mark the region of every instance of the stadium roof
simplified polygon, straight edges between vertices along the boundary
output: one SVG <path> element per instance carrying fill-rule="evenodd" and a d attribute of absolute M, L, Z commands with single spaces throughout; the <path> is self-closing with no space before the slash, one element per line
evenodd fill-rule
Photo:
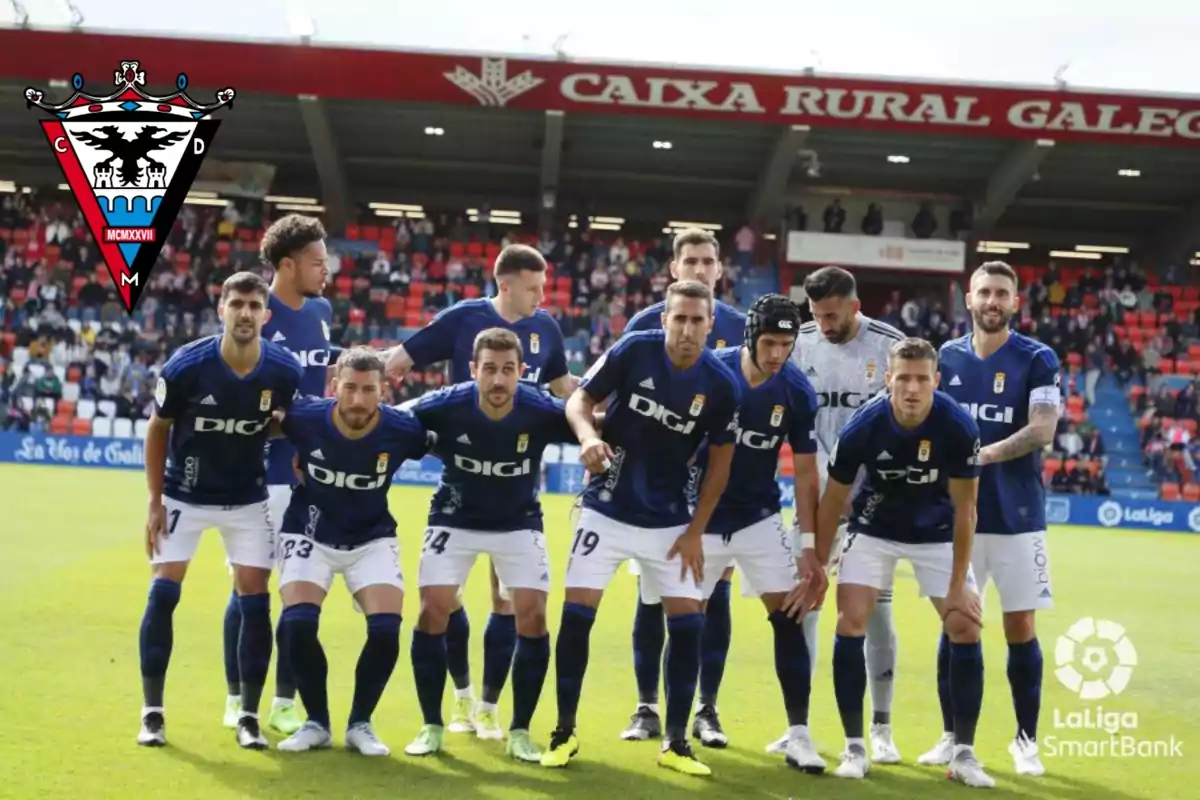
<path fill-rule="evenodd" d="M 270 194 L 320 198 L 335 218 L 373 201 L 451 207 L 482 203 L 536 215 L 546 192 L 554 191 L 560 208 L 571 213 L 590 199 L 589 213 L 650 222 L 683 219 L 729 223 L 777 212 L 804 193 L 897 196 L 948 203 L 973 202 L 986 239 L 1185 248 L 1200 216 L 1200 98 L 1084 93 L 1049 87 L 971 86 L 803 74 L 743 74 L 692 68 L 584 63 L 453 54 L 0 30 L 0 108 L 20 109 L 26 86 L 37 86 L 57 102 L 67 98 L 72 73 L 84 74 L 88 93 L 103 93 L 121 59 L 138 59 L 151 89 L 165 92 L 180 71 L 189 74 L 189 95 L 203 102 L 228 85 L 238 91 L 233 110 L 221 113 L 222 124 L 210 160 L 275 166 Z M 0 179 L 41 186 L 62 179 L 38 125 L 42 112 L 0 114 Z"/>

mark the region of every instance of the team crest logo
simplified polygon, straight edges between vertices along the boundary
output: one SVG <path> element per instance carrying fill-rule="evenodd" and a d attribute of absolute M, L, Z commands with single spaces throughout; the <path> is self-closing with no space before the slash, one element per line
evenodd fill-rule
<path fill-rule="evenodd" d="M 876 362 L 872 360 L 867 362 L 865 369 L 865 376 L 868 381 L 874 381 L 877 373 L 877 367 Z"/>
<path fill-rule="evenodd" d="M 698 416 L 701 412 L 703 408 L 705 400 L 705 395 L 701 394 L 696 394 L 693 400 L 689 410 L 690 415 L 694 416 Z"/>
<path fill-rule="evenodd" d="M 931 440 L 920 440 L 917 457 L 919 462 L 926 462 L 929 460 L 931 452 Z"/>
<path fill-rule="evenodd" d="M 40 123 L 127 310 L 132 313 L 220 124 L 209 116 L 220 107 L 231 106 L 236 92 L 230 87 L 216 93 L 216 103 L 201 106 L 186 95 L 187 77 L 181 73 L 176 80 L 177 92 L 157 97 L 144 91 L 145 75 L 137 61 L 127 61 L 115 73 L 115 91 L 105 97 L 84 93 L 84 77 L 77 73 L 71 79 L 75 94 L 57 106 L 44 101 L 44 91 L 30 87 L 24 91 L 28 109 L 36 106 L 55 117 Z"/>
<path fill-rule="evenodd" d="M 517 453 L 524 453 L 527 451 L 529 442 L 529 436 L 525 433 L 521 433 L 518 438 L 516 449 Z"/>
<path fill-rule="evenodd" d="M 262 390 L 260 397 L 260 411 L 270 411 L 272 404 L 272 390 Z"/>
<path fill-rule="evenodd" d="M 540 350 L 540 342 L 539 335 L 535 333 L 529 336 L 530 352 L 533 354 L 538 354 Z"/>
<path fill-rule="evenodd" d="M 388 469 L 389 455 L 386 451 L 378 455 L 376 470 L 378 474 L 386 474 Z"/>
<path fill-rule="evenodd" d="M 718 339 L 716 342 L 716 349 L 720 349 L 727 346 L 726 340 L 722 339 Z"/>
<path fill-rule="evenodd" d="M 780 405 L 774 405 L 770 419 L 770 425 L 773 427 L 779 427 L 782 421 L 784 413 L 784 406 Z"/>
<path fill-rule="evenodd" d="M 998 394 L 1003 393 L 1005 386 L 1005 373 L 1001 372 L 995 373 L 993 387 L 994 393 Z"/>

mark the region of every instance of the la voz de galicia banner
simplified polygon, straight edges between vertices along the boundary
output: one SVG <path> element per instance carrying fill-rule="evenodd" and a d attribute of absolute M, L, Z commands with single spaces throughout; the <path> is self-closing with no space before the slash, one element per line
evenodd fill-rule
<path fill-rule="evenodd" d="M 1049 495 L 1046 502 L 1047 523 L 1200 533 L 1200 506 L 1187 503 L 1068 495 Z M 144 462 L 144 446 L 140 440 L 7 433 L 0 433 L 0 463 L 14 463 L 134 469 L 142 469 Z M 577 494 L 583 487 L 584 471 L 581 465 L 552 463 L 545 466 L 544 490 L 549 493 Z M 430 456 L 418 462 L 406 462 L 393 478 L 396 484 L 433 486 L 437 484 L 442 470 L 441 460 Z M 785 505 L 791 507 L 793 498 L 791 479 L 780 479 L 780 485 Z"/>

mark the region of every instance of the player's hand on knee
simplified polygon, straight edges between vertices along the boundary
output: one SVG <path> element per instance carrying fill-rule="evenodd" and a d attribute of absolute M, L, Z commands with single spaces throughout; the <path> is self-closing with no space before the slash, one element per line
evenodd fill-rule
<path fill-rule="evenodd" d="M 602 474 L 610 468 L 614 454 L 608 443 L 598 438 L 590 438 L 581 443 L 580 460 L 590 474 Z"/>
<path fill-rule="evenodd" d="M 947 622 L 952 614 L 960 614 L 975 626 L 979 628 L 983 628 L 981 600 L 979 596 L 971 587 L 964 586 L 960 587 L 952 587 L 943 600 L 942 609 L 943 622 Z"/>
<path fill-rule="evenodd" d="M 810 611 L 820 607 L 823 602 L 829 583 L 826 571 L 822 567 L 813 550 L 806 548 L 798 562 L 800 580 L 785 599 L 782 610 L 791 618 L 799 620 Z"/>
<path fill-rule="evenodd" d="M 677 538 L 666 556 L 668 561 L 679 554 L 681 562 L 681 570 L 680 577 L 681 581 L 686 580 L 689 571 L 693 573 L 695 582 L 698 587 L 703 581 L 703 569 L 704 565 L 703 544 L 701 536 L 697 535 L 684 533 Z"/>
<path fill-rule="evenodd" d="M 149 509 L 147 522 L 145 530 L 145 540 L 147 556 L 152 558 L 161 551 L 161 540 L 167 536 L 166 513 L 165 508 L 161 502 L 151 502 Z"/>

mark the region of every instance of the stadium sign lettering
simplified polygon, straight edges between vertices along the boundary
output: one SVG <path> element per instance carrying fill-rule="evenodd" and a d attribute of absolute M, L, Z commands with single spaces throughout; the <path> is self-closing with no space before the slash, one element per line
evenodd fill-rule
<path fill-rule="evenodd" d="M 1100 104 L 1091 109 L 1079 102 L 1056 103 L 1045 100 L 1031 100 L 1016 103 L 1008 110 L 1008 122 L 1016 128 L 1046 131 L 1074 131 L 1109 134 L 1121 134 L 1165 138 L 1176 136 L 1191 139 L 1200 139 L 1200 110 L 1184 112 L 1174 108 L 1145 106 L 1129 109 L 1113 104 Z"/>
<path fill-rule="evenodd" d="M 763 114 L 767 111 L 760 102 L 752 85 L 744 82 L 734 82 L 724 86 L 716 80 L 688 80 L 660 77 L 635 78 L 624 75 L 603 75 L 595 73 L 579 73 L 566 76 L 561 82 L 560 89 L 563 97 L 574 102 L 672 109 L 691 109 L 707 111 Z"/>
<path fill-rule="evenodd" d="M 885 121 L 970 127 L 986 127 L 992 123 L 990 117 L 977 113 L 978 97 L 957 95 L 950 97 L 935 93 L 925 93 L 915 97 L 905 92 L 832 88 L 827 89 L 811 86 L 784 86 L 786 99 L 780 113 L 785 115 L 878 121 Z"/>

